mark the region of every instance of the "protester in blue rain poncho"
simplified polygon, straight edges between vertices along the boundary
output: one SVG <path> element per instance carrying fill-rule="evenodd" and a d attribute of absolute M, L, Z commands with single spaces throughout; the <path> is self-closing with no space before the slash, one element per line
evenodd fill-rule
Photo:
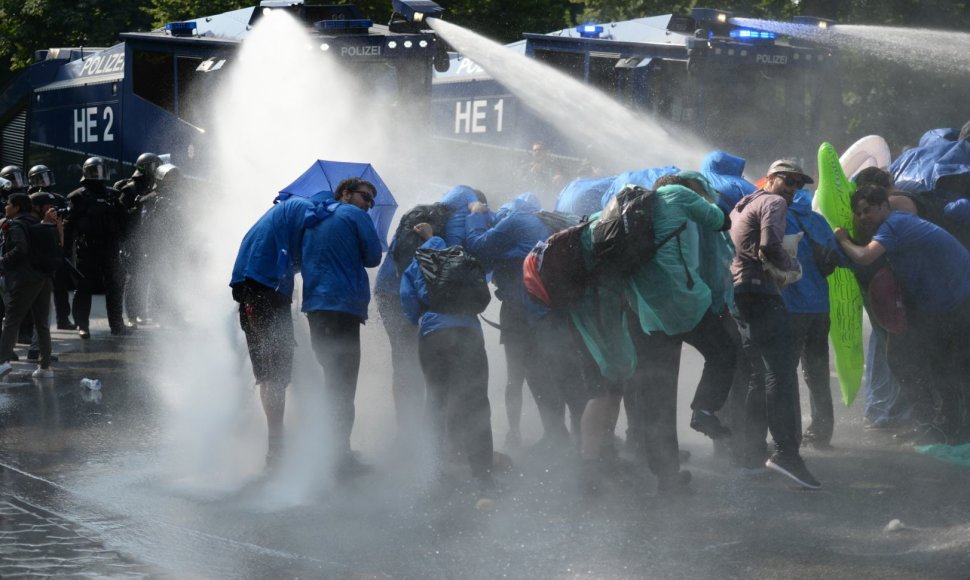
<path fill-rule="evenodd" d="M 481 327 L 477 317 L 472 314 L 446 314 L 430 310 L 430 299 L 426 281 L 417 260 L 413 260 L 402 276 L 400 287 L 400 298 L 403 311 L 410 322 L 419 326 L 418 353 L 427 386 L 426 419 L 431 426 L 438 453 L 443 454 L 447 432 L 458 436 L 455 443 L 460 445 L 470 464 L 473 475 L 479 483 L 481 498 L 491 497 L 494 491 L 491 469 L 493 458 L 490 406 L 488 398 L 488 365 Z M 425 241 L 421 249 L 443 250 L 449 245 L 441 238 L 434 235 L 429 224 L 420 224 L 414 229 Z"/>
<path fill-rule="evenodd" d="M 605 207 L 614 196 L 624 187 L 629 184 L 634 184 L 649 190 L 654 189 L 654 182 L 660 177 L 664 175 L 675 174 L 680 170 L 676 167 L 672 166 L 665 166 L 657 168 L 650 168 L 622 173 L 614 178 L 612 183 L 608 189 L 604 192 L 601 198 L 601 207 Z"/>
<path fill-rule="evenodd" d="M 537 197 L 526 192 L 504 205 L 495 213 L 493 226 L 485 205 L 475 203 L 466 220 L 465 248 L 482 262 L 492 272 L 497 296 L 502 303 L 500 313 L 501 341 L 505 350 L 508 370 L 505 397 L 510 428 L 505 445 L 514 446 L 522 441 L 519 429 L 521 415 L 523 379 L 528 379 L 529 386 L 540 412 L 546 439 L 553 444 L 565 442 L 567 434 L 563 420 L 563 399 L 560 395 L 560 386 L 549 380 L 549 369 L 542 366 L 537 355 L 537 336 L 526 309 L 522 267 L 523 261 L 538 241 L 546 239 L 553 233 L 537 212 L 541 209 Z"/>
<path fill-rule="evenodd" d="M 804 233 L 797 250 L 797 258 L 801 265 L 802 278 L 781 290 L 786 309 L 790 313 L 795 352 L 799 355 L 803 374 L 810 393 L 811 423 L 803 432 L 803 443 L 823 449 L 830 448 L 834 425 L 834 419 L 830 380 L 828 335 L 831 323 L 830 318 L 829 289 L 825 273 L 821 272 L 815 255 L 824 256 L 823 267 L 833 268 L 837 265 L 848 265 L 848 261 L 842 258 L 830 226 L 824 217 L 812 210 L 812 193 L 802 188 L 795 195 L 788 209 L 786 234 Z M 827 252 L 814 250 L 816 244 L 825 248 Z"/>
<path fill-rule="evenodd" d="M 563 188 L 558 197 L 555 210 L 580 216 L 589 215 L 602 209 L 602 196 L 613 184 L 615 177 L 605 177 L 603 178 L 586 178 L 576 179 Z"/>
<path fill-rule="evenodd" d="M 717 199 L 718 205 L 729 213 L 740 199 L 756 190 L 756 186 L 743 177 L 743 173 L 746 163 L 745 159 L 720 150 L 715 150 L 708 154 L 703 160 L 700 171 L 719 194 Z"/>
<path fill-rule="evenodd" d="M 457 185 L 450 190 L 441 198 L 441 203 L 452 212 L 441 236 L 447 246 L 463 244 L 465 233 L 465 219 L 470 214 L 469 205 L 476 202 L 487 205 L 487 200 L 482 192 L 465 185 Z"/>
<path fill-rule="evenodd" d="M 373 204 L 376 191 L 372 184 L 359 178 L 349 178 L 339 183 L 333 198 L 316 209 L 323 218 L 306 229 L 303 242 L 303 308 L 309 322 L 312 346 L 318 361 L 324 369 L 326 389 L 331 399 L 338 465 L 338 475 L 344 477 L 358 474 L 365 469 L 350 449 L 350 438 L 355 416 L 354 404 L 360 361 L 360 327 L 366 319 L 370 295 L 369 281 L 365 268 L 378 266 L 381 259 L 381 244 L 373 222 L 366 212 Z"/>
<path fill-rule="evenodd" d="M 307 214 L 313 212 L 314 204 L 303 198 L 291 198 L 273 206 L 254 224 L 243 238 L 234 266 L 230 283 L 234 299 L 239 303 L 239 320 L 246 339 L 253 372 L 259 387 L 260 395 L 268 426 L 268 442 L 267 463 L 271 464 L 278 460 L 281 451 L 283 420 L 285 405 L 285 389 L 291 378 L 294 343 L 294 330 L 290 306 L 294 287 L 294 271 L 299 268 L 304 225 Z"/>
<path fill-rule="evenodd" d="M 966 245 L 970 244 L 970 190 L 970 131 L 966 126 L 960 132 L 955 129 L 934 129 L 924 134 L 918 147 L 907 150 L 892 163 L 890 170 L 895 183 L 895 195 L 905 195 L 913 199 L 920 216 L 944 228 Z"/>

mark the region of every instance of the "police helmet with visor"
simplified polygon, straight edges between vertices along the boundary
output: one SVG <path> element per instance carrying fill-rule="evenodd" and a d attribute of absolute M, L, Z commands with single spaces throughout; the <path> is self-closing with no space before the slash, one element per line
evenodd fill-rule
<path fill-rule="evenodd" d="M 22 168 L 16 165 L 9 165 L 0 169 L 0 177 L 1 177 L 11 182 L 10 190 L 20 190 L 26 188 L 26 181 L 25 181 Z"/>
<path fill-rule="evenodd" d="M 53 173 L 51 169 L 45 165 L 35 165 L 28 171 L 28 181 L 31 187 L 36 187 L 42 189 L 47 189 L 55 185 L 55 181 Z"/>
<path fill-rule="evenodd" d="M 91 157 L 86 160 L 82 167 L 82 181 L 106 181 L 109 179 L 107 168 L 103 159 L 99 157 Z"/>

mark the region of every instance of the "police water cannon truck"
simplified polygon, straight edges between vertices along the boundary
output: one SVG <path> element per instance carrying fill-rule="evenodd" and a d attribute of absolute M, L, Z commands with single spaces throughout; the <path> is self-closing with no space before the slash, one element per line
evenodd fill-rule
<path fill-rule="evenodd" d="M 431 74 L 436 53 L 443 57 L 436 36 L 423 25 L 424 17 L 441 15 L 440 7 L 426 0 L 394 0 L 394 17 L 386 27 L 363 17 L 354 5 L 311 5 L 292 1 L 264 0 L 256 6 L 182 22 L 173 22 L 155 31 L 122 33 L 120 43 L 106 48 L 79 47 L 38 50 L 32 63 L 0 92 L 0 166 L 11 164 L 27 167 L 43 163 L 52 169 L 61 183 L 77 183 L 84 159 L 98 155 L 108 163 L 111 180 L 130 174 L 135 160 L 144 151 L 163 153 L 189 177 L 205 177 L 210 149 L 207 145 L 210 130 L 207 103 L 236 61 L 240 47 L 257 21 L 273 10 L 287 11 L 310 29 L 316 48 L 340 58 L 369 90 L 408 97 L 399 100 L 412 118 L 430 118 Z"/>
<path fill-rule="evenodd" d="M 832 50 L 774 32 L 740 25 L 732 12 L 695 7 L 689 15 L 670 14 L 602 24 L 587 24 L 546 34 L 524 34 L 524 39 L 505 47 L 557 69 L 596 88 L 630 108 L 648 113 L 677 135 L 678 129 L 699 136 L 711 145 L 747 156 L 749 160 L 766 164 L 782 153 L 811 165 L 819 142 L 841 123 L 841 92 L 837 71 L 837 57 Z M 432 90 L 435 136 L 448 142 L 452 150 L 477 150 L 476 155 L 504 156 L 502 164 L 515 163 L 536 140 L 544 143 L 548 152 L 581 159 L 584 152 L 526 108 L 514 94 L 472 61 L 453 52 L 448 71 L 436 73 Z M 828 27 L 831 21 L 801 16 L 791 23 L 775 22 L 774 30 L 794 25 Z"/>

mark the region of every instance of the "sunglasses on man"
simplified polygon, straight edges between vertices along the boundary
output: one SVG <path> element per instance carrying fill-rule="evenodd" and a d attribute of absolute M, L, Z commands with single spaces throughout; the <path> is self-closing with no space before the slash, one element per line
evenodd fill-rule
<path fill-rule="evenodd" d="M 790 187 L 794 187 L 800 190 L 805 184 L 805 180 L 797 177 L 789 176 L 782 176 L 783 181 L 786 186 Z"/>
<path fill-rule="evenodd" d="M 352 192 L 360 195 L 362 199 L 372 207 L 374 206 L 374 194 L 368 191 L 356 190 L 352 190 Z"/>

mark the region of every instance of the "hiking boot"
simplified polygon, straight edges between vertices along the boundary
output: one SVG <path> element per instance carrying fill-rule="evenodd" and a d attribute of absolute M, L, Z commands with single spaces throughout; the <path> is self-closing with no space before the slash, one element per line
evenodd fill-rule
<path fill-rule="evenodd" d="M 658 486 L 657 490 L 659 495 L 667 496 L 686 495 L 691 495 L 695 492 L 689 485 L 692 479 L 692 475 L 690 471 L 686 470 L 680 470 L 679 472 L 658 478 Z"/>
<path fill-rule="evenodd" d="M 693 411 L 690 423 L 691 428 L 707 436 L 712 439 L 718 439 L 732 436 L 729 428 L 723 426 L 717 416 L 712 413 L 699 409 Z"/>
<path fill-rule="evenodd" d="M 783 454 L 776 452 L 765 462 L 765 467 L 788 477 L 807 489 L 817 489 L 821 488 L 821 484 L 807 469 L 801 457 L 797 453 L 789 454 Z"/>

